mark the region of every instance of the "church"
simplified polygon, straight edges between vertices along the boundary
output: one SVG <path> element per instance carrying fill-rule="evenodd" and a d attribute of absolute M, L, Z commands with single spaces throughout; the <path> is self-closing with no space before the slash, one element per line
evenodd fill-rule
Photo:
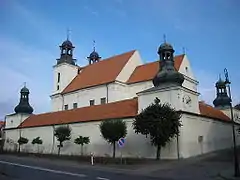
<path fill-rule="evenodd" d="M 5 119 L 4 138 L 5 138 L 4 149 L 8 151 L 12 151 L 16 150 L 18 146 L 17 142 L 20 137 L 25 137 L 29 139 L 29 142 L 21 147 L 22 152 L 53 154 L 57 154 L 57 147 L 58 143 L 54 133 L 54 129 L 60 126 L 67 125 L 72 129 L 71 140 L 64 142 L 63 146 L 61 150 L 61 154 L 72 155 L 80 155 L 80 149 L 78 145 L 74 144 L 74 139 L 80 135 L 90 137 L 90 144 L 84 146 L 84 155 L 88 155 L 92 153 L 96 156 L 111 156 L 112 152 L 112 147 L 102 138 L 99 128 L 100 121 L 111 119 L 123 119 L 127 124 L 127 131 L 126 142 L 123 148 L 116 148 L 116 156 L 120 156 L 120 151 L 124 157 L 143 158 L 155 158 L 156 148 L 152 146 L 149 139 L 142 135 L 134 133 L 132 126 L 134 117 L 158 98 L 161 103 L 168 103 L 178 111 L 182 112 L 181 122 L 180 135 L 165 146 L 161 151 L 161 158 L 168 159 L 186 158 L 218 150 L 232 147 L 232 129 L 230 107 L 231 100 L 228 94 L 226 84 L 221 78 L 215 83 L 216 91 L 216 97 L 213 101 L 214 107 L 205 103 L 204 101 L 199 101 L 198 81 L 195 77 L 191 67 L 190 62 L 186 54 L 174 55 L 174 49 L 172 45 L 166 42 L 162 43 L 157 52 L 153 51 L 152 53 L 158 53 L 159 57 L 158 61 L 147 63 L 143 63 L 138 51 L 134 50 L 104 59 L 103 60 L 94 48 L 92 53 L 87 57 L 90 64 L 82 67 L 77 65 L 74 56 L 74 44 L 68 39 L 60 45 L 60 56 L 53 67 L 53 90 L 50 96 L 52 109 L 51 112 L 39 114 L 33 114 L 34 109 L 30 104 L 30 91 L 25 85 L 20 91 L 20 103 L 14 108 L 15 113 L 6 115 Z M 233 110 L 236 130 L 239 127 L 239 123 L 240 111 L 234 108 Z M 43 141 L 38 150 L 31 142 L 35 137 L 40 137 Z M 236 140 L 239 145 L 239 137 Z"/>

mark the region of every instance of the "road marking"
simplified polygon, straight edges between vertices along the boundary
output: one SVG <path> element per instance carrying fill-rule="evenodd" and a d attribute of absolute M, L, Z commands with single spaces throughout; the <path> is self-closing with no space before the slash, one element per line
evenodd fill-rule
<path fill-rule="evenodd" d="M 110 180 L 110 179 L 99 177 L 95 178 L 101 180 Z"/>
<path fill-rule="evenodd" d="M 35 166 L 30 166 L 21 164 L 13 163 L 5 161 L 0 161 L 0 163 L 5 164 L 16 166 L 27 168 L 37 170 L 50 172 L 58 174 L 62 174 L 67 175 L 81 177 L 86 177 L 86 175 L 84 174 L 70 173 L 71 172 L 61 171 L 55 170 L 44 168 L 39 167 Z"/>

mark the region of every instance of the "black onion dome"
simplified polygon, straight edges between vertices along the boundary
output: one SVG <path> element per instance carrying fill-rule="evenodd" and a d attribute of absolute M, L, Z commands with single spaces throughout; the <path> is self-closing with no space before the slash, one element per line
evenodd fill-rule
<path fill-rule="evenodd" d="M 15 110 L 16 113 L 21 113 L 32 114 L 33 113 L 33 109 L 30 105 L 26 103 L 22 103 L 22 104 L 17 105 L 14 110 Z"/>
<path fill-rule="evenodd" d="M 92 59 L 99 58 L 99 54 L 95 51 L 94 51 L 88 56 Z"/>
<path fill-rule="evenodd" d="M 221 79 L 219 79 L 216 83 L 216 87 L 226 87 L 225 81 L 224 81 Z"/>
<path fill-rule="evenodd" d="M 166 42 L 162 43 L 164 44 L 161 44 L 158 50 L 158 53 L 164 50 L 169 50 L 174 51 L 173 46 L 170 44 Z"/>
<path fill-rule="evenodd" d="M 20 92 L 23 93 L 29 93 L 29 89 L 24 86 L 21 90 Z"/>
<path fill-rule="evenodd" d="M 184 76 L 180 73 L 176 71 L 168 71 L 170 72 L 165 71 L 161 71 L 154 77 L 153 82 L 154 86 L 158 86 L 164 83 L 173 83 L 178 85 L 182 85 L 182 84 L 184 81 Z"/>
<path fill-rule="evenodd" d="M 62 45 L 64 47 L 73 47 L 73 45 L 71 41 L 69 40 L 67 40 L 63 42 Z"/>
<path fill-rule="evenodd" d="M 231 99 L 227 96 L 219 96 L 215 98 L 213 102 L 214 106 L 217 107 L 228 107 L 230 105 L 231 101 Z"/>

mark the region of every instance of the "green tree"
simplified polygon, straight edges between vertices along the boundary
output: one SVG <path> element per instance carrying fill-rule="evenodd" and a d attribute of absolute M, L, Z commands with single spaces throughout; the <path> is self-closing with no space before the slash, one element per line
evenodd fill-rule
<path fill-rule="evenodd" d="M 150 135 L 151 142 L 157 149 L 156 159 L 159 160 L 160 158 L 161 147 L 164 147 L 167 143 L 171 141 L 171 139 L 179 135 L 179 128 L 181 125 L 180 121 L 181 115 L 182 114 L 178 112 L 168 104 L 167 103 L 163 104 L 161 104 L 159 99 L 157 98 L 156 98 L 154 103 L 150 105 L 139 114 L 136 116 L 134 121 L 133 122 L 133 128 L 137 134 L 139 133 L 147 136 Z"/>
<path fill-rule="evenodd" d="M 37 144 L 38 152 L 39 154 L 39 145 L 43 143 L 43 141 L 39 138 L 41 137 L 37 137 L 33 139 L 32 142 L 33 145 Z"/>
<path fill-rule="evenodd" d="M 90 141 L 89 137 L 86 137 L 80 136 L 74 140 L 74 143 L 80 145 L 81 145 L 81 155 L 83 155 L 83 147 L 85 144 L 89 144 L 90 142 Z"/>
<path fill-rule="evenodd" d="M 115 158 L 115 156 L 116 142 L 121 138 L 126 136 L 127 134 L 127 128 L 126 124 L 123 120 L 119 120 L 111 119 L 113 120 L 108 120 L 102 121 L 99 128 L 100 128 L 100 131 L 104 139 L 109 143 L 113 145 L 113 158 Z"/>
<path fill-rule="evenodd" d="M 56 128 L 54 134 L 59 142 L 59 145 L 57 146 L 58 148 L 58 155 L 60 155 L 61 146 L 62 148 L 63 146 L 63 142 L 67 140 L 70 140 L 71 138 L 71 130 L 69 126 L 60 126 Z"/>
<path fill-rule="evenodd" d="M 28 139 L 24 137 L 20 137 L 18 140 L 18 144 L 19 144 L 18 148 L 18 152 L 20 152 L 21 148 L 21 145 L 26 144 L 28 143 Z"/>

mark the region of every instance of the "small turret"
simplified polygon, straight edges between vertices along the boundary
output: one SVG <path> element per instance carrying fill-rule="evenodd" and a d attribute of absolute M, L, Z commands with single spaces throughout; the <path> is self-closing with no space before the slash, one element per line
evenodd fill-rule
<path fill-rule="evenodd" d="M 217 96 L 213 102 L 214 106 L 219 109 L 223 109 L 231 107 L 230 106 L 231 100 L 227 93 L 226 83 L 221 79 L 221 78 L 220 76 L 218 81 L 217 81 L 215 85 L 217 94 Z"/>
<path fill-rule="evenodd" d="M 89 60 L 89 64 L 92 64 L 100 61 L 101 58 L 97 52 L 96 53 L 95 46 L 95 41 L 93 41 L 94 45 L 93 43 L 93 52 L 90 53 L 89 57 L 86 58 Z"/>
<path fill-rule="evenodd" d="M 30 106 L 29 101 L 29 93 L 30 93 L 28 88 L 26 87 L 26 83 L 22 89 L 21 88 L 20 95 L 21 93 L 20 97 L 20 101 L 19 104 L 14 108 L 16 109 L 14 109 L 16 113 L 21 113 L 32 114 L 33 110 L 34 109 Z"/>

